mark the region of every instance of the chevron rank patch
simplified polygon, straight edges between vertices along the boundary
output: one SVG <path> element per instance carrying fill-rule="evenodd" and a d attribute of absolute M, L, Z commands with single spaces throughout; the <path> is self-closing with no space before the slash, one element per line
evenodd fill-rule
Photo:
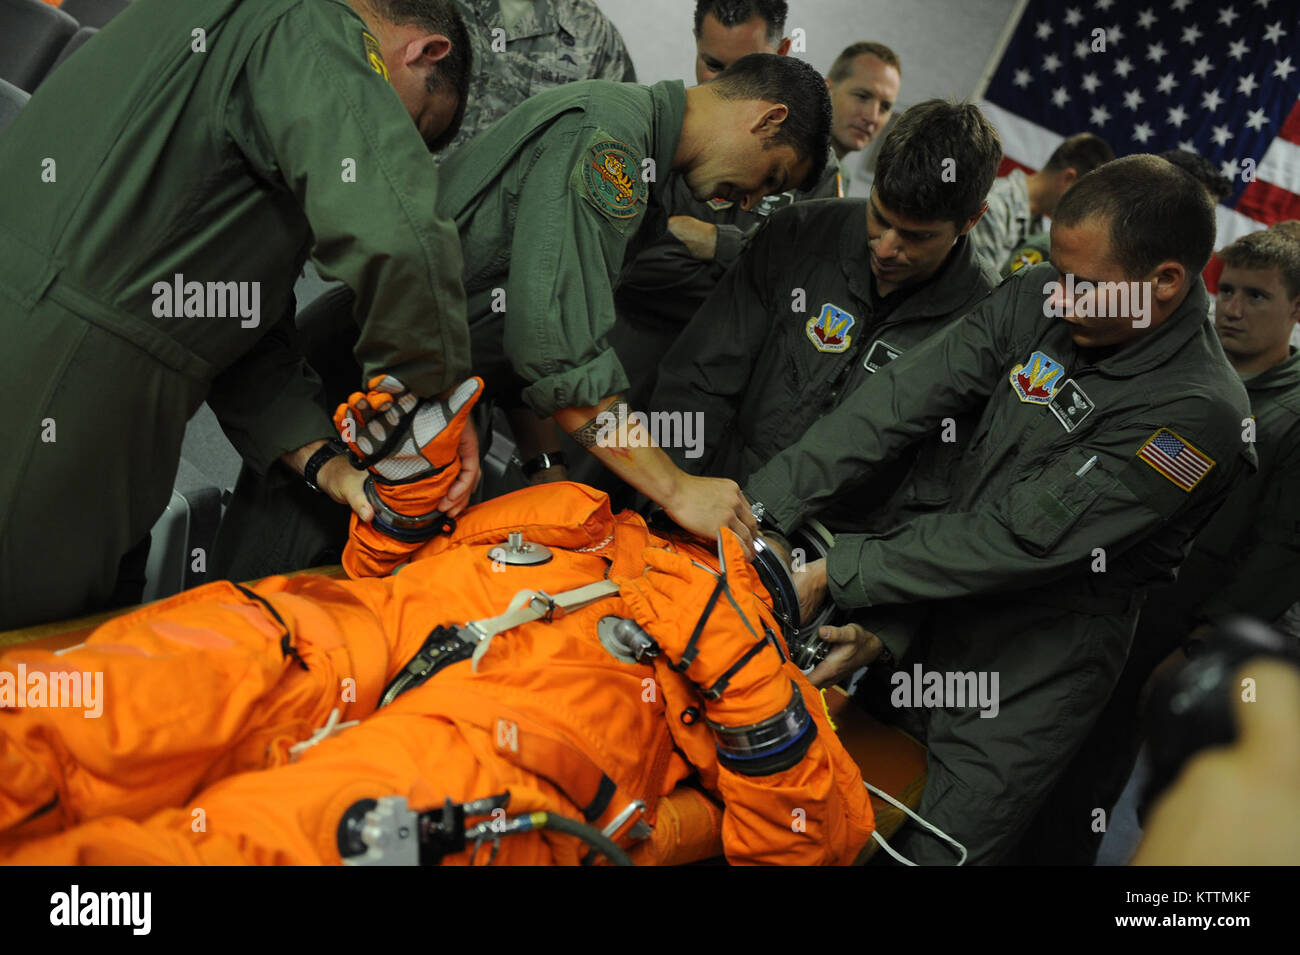
<path fill-rule="evenodd" d="M 362 31 L 364 51 L 367 61 L 373 70 L 382 77 L 385 81 L 389 81 L 389 74 L 383 59 L 379 43 L 373 35 L 366 31 Z"/>
<path fill-rule="evenodd" d="M 1137 452 L 1137 457 L 1186 492 L 1190 492 L 1217 463 L 1167 428 L 1161 428 L 1151 436 Z"/>

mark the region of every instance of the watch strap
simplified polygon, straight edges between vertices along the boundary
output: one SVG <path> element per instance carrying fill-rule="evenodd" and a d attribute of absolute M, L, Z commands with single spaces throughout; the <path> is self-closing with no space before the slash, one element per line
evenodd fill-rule
<path fill-rule="evenodd" d="M 522 470 L 525 477 L 530 477 L 539 472 L 557 466 L 567 466 L 567 460 L 563 452 L 544 452 L 526 462 L 522 466 Z"/>
<path fill-rule="evenodd" d="M 341 454 L 346 454 L 348 450 L 346 445 L 338 438 L 334 438 L 315 451 L 308 460 L 304 469 L 303 476 L 306 482 L 313 490 L 322 491 L 317 483 L 318 474 L 324 464 Z"/>

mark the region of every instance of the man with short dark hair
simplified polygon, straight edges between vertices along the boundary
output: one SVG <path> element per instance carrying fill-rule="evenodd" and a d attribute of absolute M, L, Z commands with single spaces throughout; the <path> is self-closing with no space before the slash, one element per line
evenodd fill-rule
<path fill-rule="evenodd" d="M 613 283 L 631 244 L 662 233 L 664 216 L 661 181 L 673 170 L 699 202 L 717 198 L 750 210 L 766 195 L 802 187 L 821 178 L 829 156 L 830 107 L 824 81 L 811 66 L 790 58 L 755 53 L 739 60 L 713 82 L 686 90 L 679 80 L 647 87 L 593 81 L 570 85 L 536 96 L 446 161 L 438 211 L 456 220 L 465 252 L 468 305 L 476 369 L 503 406 L 527 410 L 535 420 L 551 418 L 618 476 L 661 505 L 687 530 L 712 538 L 720 525 L 732 527 L 748 545 L 755 524 L 736 484 L 685 475 L 633 425 L 597 439 L 603 412 L 618 418 L 629 379 L 605 337 L 613 323 Z M 527 431 L 516 415 L 516 434 Z"/>
<path fill-rule="evenodd" d="M 951 480 L 952 500 L 942 511 L 914 517 L 882 533 L 838 536 L 828 556 L 797 576 L 802 604 L 811 609 L 828 594 L 839 607 L 859 609 L 855 624 L 835 634 L 826 679 L 836 679 L 874 662 L 864 695 L 879 711 L 928 743 L 929 775 L 918 813 L 965 845 L 973 862 L 1003 861 L 1088 732 L 1119 678 L 1145 590 L 1172 577 L 1193 537 L 1255 464 L 1255 451 L 1240 436 L 1250 406 L 1207 321 L 1208 299 L 1199 275 L 1214 246 L 1214 206 L 1183 172 L 1152 156 L 1137 155 L 1107 163 L 1078 181 L 1058 205 L 1052 226 L 1052 263 L 1021 270 L 973 311 L 879 371 L 745 484 L 776 530 L 788 530 L 851 483 L 867 480 L 915 441 L 968 411 L 980 415 L 973 432 L 954 429 L 963 454 Z M 951 852 L 914 830 L 901 838 L 903 853 L 926 862 L 950 862 Z M 974 679 L 996 680 L 989 707 L 974 703 L 962 690 Z M 894 630 L 870 628 L 900 611 L 910 618 Z"/>
<path fill-rule="evenodd" d="M 451 221 L 432 215 L 439 186 L 428 150 L 455 133 L 472 67 L 463 23 L 451 0 L 265 0 L 137 1 L 71 61 L 48 78 L 0 141 L 0 338 L 0 401 L 6 409 L 8 466 L 0 470 L 0 630 L 82 613 L 140 598 L 115 589 L 125 556 L 147 549 L 147 534 L 169 499 L 187 419 L 206 399 L 247 464 L 263 473 L 278 461 L 369 520 L 361 474 L 328 448 L 335 429 L 314 399 L 316 383 L 292 343 L 293 279 L 311 252 L 322 274 L 354 289 L 360 336 L 354 353 L 367 376 L 394 375 L 421 397 L 441 394 L 468 374 L 469 357 L 459 245 Z M 463 507 L 477 470 L 457 490 Z"/>
<path fill-rule="evenodd" d="M 796 441 L 819 418 L 844 401 L 874 373 L 974 307 L 995 285 L 998 277 L 975 258 L 966 236 L 984 210 L 983 197 L 1002 157 L 999 136 L 976 106 L 932 100 L 910 108 L 893 128 L 882 148 L 871 199 L 807 202 L 780 211 L 762 226 L 738 264 L 727 274 L 665 358 L 651 409 L 700 416 L 703 425 L 702 454 L 692 459 L 690 449 L 674 451 L 674 458 L 691 471 L 743 481 L 772 457 Z M 880 479 L 835 501 L 832 512 L 818 515 L 834 530 L 860 529 L 870 513 L 894 492 L 911 457 Z M 938 176 L 945 157 L 953 157 L 967 175 L 945 184 Z M 942 471 L 942 448 L 930 448 L 929 467 Z"/>
<path fill-rule="evenodd" d="M 756 52 L 769 52 L 784 56 L 788 54 L 791 40 L 783 35 L 789 8 L 785 0 L 697 0 L 694 15 L 694 34 L 697 54 L 695 68 L 697 83 L 703 84 L 714 78 L 741 57 Z"/>
<path fill-rule="evenodd" d="M 621 273 L 615 297 L 618 317 L 610 339 L 629 373 L 633 403 L 642 403 L 651 397 L 665 353 L 729 268 L 733 267 L 753 231 L 778 209 L 797 201 L 844 196 L 837 163 L 831 162 L 815 185 L 771 196 L 749 211 L 725 200 L 698 201 L 674 176 L 665 186 L 669 233 L 642 251 Z M 764 51 L 785 55 L 791 42 L 782 38 L 787 10 L 784 2 L 698 0 L 696 7 L 697 81 L 705 83 L 742 54 Z M 841 119 L 834 107 L 837 87 L 828 84 L 832 99 L 832 144 Z M 588 468 L 577 472 L 581 478 L 599 483 L 606 477 Z M 897 88 L 886 85 L 883 94 L 896 96 Z M 840 99 L 852 100 L 843 90 Z"/>
<path fill-rule="evenodd" d="M 991 267 L 1002 271 L 1005 263 L 1024 243 L 1029 236 L 1044 232 L 1042 217 L 1051 217 L 1062 196 L 1082 176 L 1114 158 L 1114 151 L 1102 138 L 1090 133 L 1082 133 L 1066 139 L 1055 149 L 1042 169 L 1028 175 L 1018 168 L 995 183 L 988 196 L 989 211 L 971 235 L 978 253 L 985 257 Z M 1036 264 L 1044 259 L 1040 256 L 1036 259 L 1021 264 Z"/>
<path fill-rule="evenodd" d="M 1212 623 L 1232 615 L 1248 615 L 1272 624 L 1300 599 L 1300 354 L 1289 342 L 1300 318 L 1300 238 L 1276 227 L 1242 236 L 1218 253 L 1225 265 L 1219 284 L 1215 330 L 1230 364 L 1242 380 L 1251 401 L 1251 416 L 1241 421 L 1242 439 L 1254 447 L 1260 463 L 1257 474 L 1237 487 L 1197 537 L 1174 585 L 1152 589 L 1143 609 L 1131 651 L 1115 691 L 1087 741 L 1040 815 L 1021 853 L 1026 862 L 1093 864 L 1103 836 L 1089 824 L 1097 807 L 1110 814 L 1132 772 L 1142 741 L 1141 692 L 1160 662 L 1173 653 L 1172 664 L 1196 654 Z"/>

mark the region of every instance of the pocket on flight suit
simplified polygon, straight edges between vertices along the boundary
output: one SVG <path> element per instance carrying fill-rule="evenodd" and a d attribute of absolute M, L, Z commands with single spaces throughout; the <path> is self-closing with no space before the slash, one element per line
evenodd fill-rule
<path fill-rule="evenodd" d="M 1066 450 L 1032 480 L 1022 481 L 1011 488 L 1008 507 L 1010 530 L 1029 552 L 1038 555 L 1050 552 L 1074 526 L 1103 491 L 1115 484 L 1116 479 L 1105 471 L 1100 461 L 1088 467 L 1089 456 L 1074 450 Z"/>

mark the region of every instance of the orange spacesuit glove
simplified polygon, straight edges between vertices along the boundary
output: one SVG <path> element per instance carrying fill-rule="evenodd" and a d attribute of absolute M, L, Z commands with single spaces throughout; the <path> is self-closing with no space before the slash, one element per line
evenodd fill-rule
<path fill-rule="evenodd" d="M 352 452 L 355 466 L 371 471 L 365 485 L 367 498 L 376 512 L 372 525 L 388 536 L 407 543 L 417 543 L 454 530 L 455 522 L 436 509 L 459 472 L 458 442 L 472 408 L 482 393 L 483 381 L 472 377 L 458 386 L 447 400 L 419 398 L 397 379 L 388 375 L 371 378 L 368 393 L 356 392 L 335 411 L 334 420 L 340 434 Z"/>
<path fill-rule="evenodd" d="M 718 578 L 683 555 L 651 547 L 642 552 L 648 567 L 642 577 L 623 582 L 621 592 L 639 625 L 648 633 L 672 668 L 692 681 L 705 702 L 704 709 L 715 737 L 721 764 L 744 775 L 766 775 L 787 768 L 800 760 L 816 736 L 816 726 L 795 683 L 783 669 L 784 657 L 777 635 L 765 628 L 754 591 L 759 584 L 737 536 L 724 528 L 718 540 L 723 575 Z"/>

